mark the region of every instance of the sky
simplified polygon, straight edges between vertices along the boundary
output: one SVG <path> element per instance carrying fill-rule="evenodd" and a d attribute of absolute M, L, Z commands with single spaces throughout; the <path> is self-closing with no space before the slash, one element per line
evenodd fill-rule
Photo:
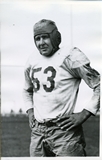
<path fill-rule="evenodd" d="M 56 1 L 33 1 L 29 0 L 25 1 L 15 1 L 17 0 L 11 1 L 1 0 L 0 3 L 1 35 L 1 94 L 1 113 L 9 113 L 12 108 L 17 113 L 21 107 L 25 111 L 24 103 L 23 100 L 22 93 L 24 82 L 24 67 L 27 60 L 29 56 L 33 53 L 37 56 L 37 50 L 34 44 L 33 35 L 33 27 L 35 23 L 44 18 L 54 20 L 62 36 L 62 41 L 60 47 L 68 45 L 72 47 L 75 46 L 81 49 L 91 61 L 91 66 L 97 70 L 101 73 L 102 69 L 102 37 L 101 39 L 102 33 L 102 6 L 101 2 L 82 2 Z M 81 86 L 81 90 L 79 93 L 79 99 L 77 105 L 78 107 L 82 105 L 84 101 L 89 100 L 92 94 L 92 90 L 89 89 L 83 81 L 82 82 Z"/>

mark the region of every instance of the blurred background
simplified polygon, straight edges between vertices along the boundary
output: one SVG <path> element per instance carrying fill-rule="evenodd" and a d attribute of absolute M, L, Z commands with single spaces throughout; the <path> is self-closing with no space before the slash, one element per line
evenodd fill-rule
<path fill-rule="evenodd" d="M 3 135 L 2 140 L 2 156 L 28 156 L 29 154 L 28 148 L 30 140 L 30 131 L 28 128 L 28 120 L 26 116 L 24 103 L 23 101 L 22 92 L 24 84 L 24 67 L 27 60 L 29 56 L 33 53 L 37 56 L 37 50 L 34 44 L 33 35 L 33 27 L 36 22 L 42 19 L 49 19 L 54 20 L 62 36 L 62 42 L 60 47 L 65 46 L 77 47 L 84 52 L 89 59 L 90 59 L 92 68 L 96 69 L 100 74 L 102 70 L 102 7 L 101 3 L 97 2 L 86 2 L 56 1 L 45 1 L 45 3 L 41 1 L 31 1 L 33 0 L 25 1 L 21 0 L 21 1 L 14 0 L 14 1 L 1 0 L 0 3 L 1 34 L 1 113 L 3 117 L 2 120 L 2 131 Z M 99 112 L 97 118 L 95 119 L 92 118 L 85 126 L 86 135 L 89 135 L 90 126 L 95 127 L 90 129 L 92 129 L 92 134 L 86 139 L 90 147 L 86 149 L 89 151 L 91 150 L 91 155 L 99 156 Z M 82 81 L 79 92 L 79 95 L 76 108 L 80 111 L 86 105 L 90 99 L 92 95 L 92 90 Z M 13 130 L 17 133 L 23 133 L 24 130 L 21 129 L 25 127 L 26 136 L 22 135 L 23 139 L 14 136 Z M 22 118 L 17 121 L 17 116 L 19 116 Z M 12 142 L 12 147 L 8 149 L 8 148 Z M 97 141 L 92 142 L 92 138 Z M 25 145 L 26 149 L 23 147 L 25 141 Z M 14 121 L 16 123 L 10 123 Z M 9 115 L 11 118 L 8 119 Z M 19 150 L 17 153 L 17 149 Z M 20 150 L 23 149 L 23 151 Z"/>

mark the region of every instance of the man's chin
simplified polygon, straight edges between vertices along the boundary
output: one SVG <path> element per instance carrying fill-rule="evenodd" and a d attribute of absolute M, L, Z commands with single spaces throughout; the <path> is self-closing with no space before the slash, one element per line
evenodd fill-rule
<path fill-rule="evenodd" d="M 48 52 L 40 52 L 41 55 L 46 56 L 50 56 L 52 54 Z"/>

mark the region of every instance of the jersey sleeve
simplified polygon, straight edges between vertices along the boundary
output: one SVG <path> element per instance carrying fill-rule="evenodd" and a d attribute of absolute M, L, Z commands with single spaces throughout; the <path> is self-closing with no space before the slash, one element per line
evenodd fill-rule
<path fill-rule="evenodd" d="M 100 105 L 100 74 L 94 69 L 90 66 L 90 62 L 89 60 L 84 53 L 77 48 L 76 47 L 71 50 L 71 54 L 68 56 L 66 60 L 67 66 L 70 72 L 73 76 L 73 77 L 83 79 L 90 88 L 93 89 L 93 94 L 91 99 L 85 107 L 85 109 L 89 111 L 95 115 L 99 109 Z"/>
<path fill-rule="evenodd" d="M 31 67 L 29 63 L 27 61 L 24 71 L 24 79 L 25 83 L 24 81 L 23 95 L 25 105 L 26 109 L 26 111 L 32 108 L 33 108 L 33 85 L 30 78 L 30 73 Z"/>

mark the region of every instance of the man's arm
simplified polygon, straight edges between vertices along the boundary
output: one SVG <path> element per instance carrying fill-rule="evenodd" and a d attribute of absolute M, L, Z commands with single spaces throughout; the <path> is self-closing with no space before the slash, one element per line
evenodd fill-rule
<path fill-rule="evenodd" d="M 63 117 L 57 121 L 58 125 L 62 128 L 60 129 L 66 129 L 68 130 L 78 126 L 85 122 L 91 115 L 95 115 L 99 109 L 100 105 L 100 77 L 99 73 L 95 70 L 91 68 L 89 64 L 82 66 L 76 69 L 74 69 L 75 73 L 76 74 L 86 82 L 89 87 L 93 89 L 93 95 L 90 101 L 87 105 L 81 112 L 72 114 L 71 115 L 67 115 Z"/>
<path fill-rule="evenodd" d="M 95 69 L 91 68 L 90 64 L 87 64 L 83 66 L 76 69 L 77 74 L 81 75 L 80 76 L 86 83 L 92 90 L 93 88 L 93 94 L 90 100 L 86 106 L 83 108 L 85 109 L 92 113 L 94 115 L 96 115 L 98 110 L 99 110 L 100 106 L 100 75 Z"/>
<path fill-rule="evenodd" d="M 30 128 L 33 128 L 35 124 L 34 125 L 34 121 L 35 121 L 33 108 L 32 108 L 28 110 L 27 109 L 27 113 L 29 118 L 29 124 Z"/>
<path fill-rule="evenodd" d="M 29 120 L 29 124 L 30 128 L 32 128 L 34 124 L 33 125 L 34 120 L 34 116 L 33 105 L 33 85 L 31 81 L 30 74 L 30 67 L 31 69 L 30 65 L 28 68 L 27 66 L 24 72 L 25 79 L 25 83 L 23 91 L 23 96 L 25 104 L 27 115 L 28 113 Z"/>

